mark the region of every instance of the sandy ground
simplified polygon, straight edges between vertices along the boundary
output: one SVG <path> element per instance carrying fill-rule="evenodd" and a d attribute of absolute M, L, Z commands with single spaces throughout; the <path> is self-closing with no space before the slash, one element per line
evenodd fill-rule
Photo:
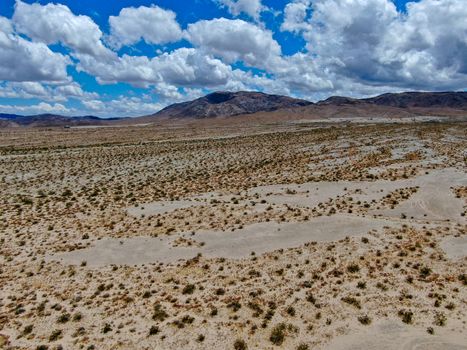
<path fill-rule="evenodd" d="M 331 350 L 371 350 L 375 349 L 386 350 L 467 350 L 467 335 L 455 333 L 447 331 L 442 331 L 440 335 L 430 335 L 423 329 L 407 326 L 393 319 L 380 322 L 366 329 L 362 329 L 352 334 L 339 337 L 334 340 L 323 348 Z"/>
<path fill-rule="evenodd" d="M 441 248 L 445 251 L 447 256 L 451 259 L 456 260 L 465 259 L 467 256 L 467 237 L 463 236 L 464 237 L 449 237 L 445 239 L 441 242 Z"/>
<path fill-rule="evenodd" d="M 215 124 L 134 127 L 61 130 L 22 130 L 2 133 L 0 140 L 0 349 L 355 349 L 465 349 L 467 314 L 467 221 L 467 130 L 464 123 L 440 123 L 376 124 L 367 119 L 356 125 L 338 122 L 321 127 L 319 123 Z"/>
<path fill-rule="evenodd" d="M 96 267 L 114 264 L 119 265 L 134 265 L 152 263 L 173 263 L 178 261 L 191 259 L 200 253 L 207 258 L 223 258 L 236 259 L 247 258 L 251 253 L 262 254 L 282 249 L 298 247 L 306 243 L 314 242 L 337 241 L 346 237 L 363 235 L 371 231 L 379 230 L 386 226 L 401 226 L 401 223 L 393 223 L 383 220 L 354 217 L 346 215 L 337 215 L 330 217 L 318 217 L 306 222 L 277 223 L 271 222 L 258 223 L 247 226 L 234 232 L 230 231 L 225 232 L 201 231 L 193 235 L 184 233 L 161 238 L 139 237 L 124 239 L 106 239 L 98 241 L 95 246 L 67 253 L 62 253 L 48 257 L 49 260 L 59 260 L 66 263 L 80 265 L 84 260 L 89 266 Z M 173 245 L 180 237 L 194 242 L 190 247 Z"/>

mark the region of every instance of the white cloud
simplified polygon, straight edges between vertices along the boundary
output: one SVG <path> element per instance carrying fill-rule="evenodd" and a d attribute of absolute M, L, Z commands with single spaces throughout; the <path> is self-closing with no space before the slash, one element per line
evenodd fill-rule
<path fill-rule="evenodd" d="M 467 79 L 467 8 L 463 0 L 424 0 L 408 3 L 406 14 L 399 13 L 393 3 L 388 0 L 316 0 L 312 2 L 305 0 L 296 0 L 286 7 L 284 22 L 281 29 L 295 32 L 302 32 L 307 43 L 308 55 L 313 58 L 318 70 L 326 70 L 336 89 L 345 82 L 349 90 L 346 94 L 351 94 L 353 87 L 365 85 L 377 91 L 381 87 L 396 87 L 400 89 L 464 89 Z"/>
<path fill-rule="evenodd" d="M 203 89 L 189 88 L 178 88 L 177 86 L 168 84 L 163 82 L 156 85 L 153 91 L 158 98 L 158 102 L 162 104 L 169 104 L 182 102 L 195 99 L 200 97 L 204 95 Z"/>
<path fill-rule="evenodd" d="M 149 101 L 145 101 L 138 97 L 134 97 L 120 96 L 120 97 L 106 101 L 97 100 L 83 101 L 82 103 L 85 108 L 83 112 L 106 117 L 124 117 L 122 116 L 132 117 L 156 113 L 156 112 L 160 110 L 165 106 L 162 104 Z"/>
<path fill-rule="evenodd" d="M 8 19 L 0 16 L 0 80 L 11 81 L 52 81 L 63 82 L 69 80 L 66 69 L 67 65 L 71 63 L 68 57 L 58 53 L 52 52 L 45 44 L 41 43 L 31 42 L 13 33 L 13 29 Z"/>
<path fill-rule="evenodd" d="M 13 27 L 9 19 L 8 19 L 4 17 L 0 16 L 0 33 L 1 31 L 4 35 L 8 35 L 12 33 L 13 33 Z"/>
<path fill-rule="evenodd" d="M 378 63 L 387 67 L 395 67 L 389 71 L 398 79 L 416 88 L 432 87 L 443 88 L 457 87 L 466 89 L 467 73 L 467 6 L 463 0 L 445 0 L 441 1 L 429 0 L 424 0 L 417 3 L 407 3 L 407 15 L 398 17 L 388 28 L 383 39 L 375 53 L 378 58 Z"/>
<path fill-rule="evenodd" d="M 57 103 L 53 104 L 42 102 L 34 105 L 26 105 L 28 106 L 20 105 L 0 105 L 0 113 L 21 114 L 64 114 L 68 115 L 75 110 L 68 108 L 62 104 Z"/>
<path fill-rule="evenodd" d="M 218 0 L 222 5 L 227 7 L 230 13 L 235 16 L 239 16 L 241 13 L 245 13 L 251 17 L 257 20 L 259 19 L 260 13 L 266 8 L 262 5 L 261 0 Z"/>
<path fill-rule="evenodd" d="M 45 84 L 37 82 L 0 82 L 0 98 L 19 98 L 26 99 L 39 98 L 45 101 L 66 102 L 69 98 L 73 98 L 83 100 L 95 99 L 100 95 L 94 93 L 83 91 L 80 85 L 76 82 L 72 82 L 60 85 L 54 84 Z"/>
<path fill-rule="evenodd" d="M 154 5 L 150 7 L 124 8 L 120 11 L 119 16 L 110 16 L 109 21 L 111 34 L 108 40 L 117 48 L 124 46 L 134 44 L 142 40 L 149 44 L 161 44 L 179 41 L 182 37 L 182 31 L 176 20 L 176 14 L 172 11 L 163 9 Z"/>
<path fill-rule="evenodd" d="M 229 63 L 233 63 L 237 61 L 242 61 L 250 66 L 264 68 L 275 65 L 280 61 L 281 49 L 280 45 L 273 39 L 271 31 L 259 27 L 251 23 L 240 20 L 231 20 L 223 18 L 208 20 L 202 20 L 188 26 L 187 37 L 192 44 L 206 52 L 222 59 Z"/>
<path fill-rule="evenodd" d="M 109 59 L 113 58 L 114 54 L 104 46 L 101 40 L 102 36 L 102 32 L 89 16 L 78 15 L 74 15 L 67 6 L 59 4 L 54 4 L 50 3 L 44 6 L 36 3 L 30 5 L 18 0 L 16 2 L 14 15 L 12 20 L 17 32 L 21 33 L 26 35 L 34 41 L 43 43 L 48 45 L 52 44 L 61 43 L 78 53 Z"/>
<path fill-rule="evenodd" d="M 189 87 L 192 86 L 203 86 L 207 87 L 225 84 L 231 76 L 232 68 L 217 59 L 213 58 L 204 54 L 198 50 L 191 48 L 181 48 L 170 53 L 166 53 L 151 59 L 145 56 L 134 56 L 124 55 L 117 61 L 110 63 L 98 61 L 88 56 L 81 57 L 77 69 L 93 75 L 102 83 L 126 82 L 138 86 L 147 86 L 159 83 L 165 83 L 173 85 Z"/>
<path fill-rule="evenodd" d="M 67 98 L 69 97 L 82 98 L 86 99 L 95 98 L 99 95 L 98 94 L 89 92 L 85 92 L 78 83 L 74 82 L 72 82 L 72 83 L 56 87 L 53 91 L 54 95 L 62 96 Z"/>
<path fill-rule="evenodd" d="M 281 26 L 281 31 L 288 31 L 297 33 L 306 30 L 310 30 L 310 24 L 306 20 L 308 16 L 311 9 L 311 0 L 295 0 L 286 5 L 284 12 L 284 20 Z"/>
<path fill-rule="evenodd" d="M 104 111 L 106 107 L 105 103 L 103 101 L 97 100 L 91 100 L 87 101 L 82 101 L 83 106 L 88 110 L 93 111 Z"/>

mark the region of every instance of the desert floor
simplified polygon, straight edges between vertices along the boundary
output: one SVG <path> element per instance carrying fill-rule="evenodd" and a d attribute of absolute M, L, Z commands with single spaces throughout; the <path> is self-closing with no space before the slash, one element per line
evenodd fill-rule
<path fill-rule="evenodd" d="M 258 349 L 467 349 L 467 123 L 436 122 L 391 123 L 257 122 L 231 122 L 224 120 L 103 128 L 0 130 L 0 349 Z"/>

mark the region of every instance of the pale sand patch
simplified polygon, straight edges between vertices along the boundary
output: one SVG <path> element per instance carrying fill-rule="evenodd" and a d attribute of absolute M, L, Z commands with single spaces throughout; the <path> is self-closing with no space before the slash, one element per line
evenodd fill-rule
<path fill-rule="evenodd" d="M 155 215 L 168 213 L 178 209 L 183 209 L 195 206 L 205 205 L 207 203 L 193 201 L 189 200 L 181 200 L 177 201 L 158 201 L 150 203 L 145 203 L 138 206 L 129 207 L 127 210 L 128 214 L 137 217 Z"/>
<path fill-rule="evenodd" d="M 369 327 L 350 334 L 338 337 L 322 348 L 326 350 L 467 350 L 467 338 L 466 334 L 453 333 L 443 329 L 437 328 L 434 335 L 429 335 L 425 330 L 409 325 L 405 325 L 401 321 L 391 320 L 387 320 L 376 323 Z"/>
<path fill-rule="evenodd" d="M 249 191 L 250 194 L 257 194 L 261 196 L 260 199 L 264 199 L 269 203 L 280 205 L 284 204 L 301 207 L 314 208 L 320 204 L 336 198 L 346 196 L 351 197 L 356 200 L 366 201 L 368 202 L 380 199 L 390 192 L 402 187 L 407 187 L 399 181 L 390 181 L 382 180 L 377 182 L 367 182 L 351 181 L 329 182 L 307 183 L 299 185 L 276 185 L 259 187 Z M 361 191 L 357 195 L 356 190 Z M 296 191 L 291 195 L 290 191 Z"/>
<path fill-rule="evenodd" d="M 282 184 L 261 186 L 249 189 L 245 193 L 249 198 L 253 197 L 257 201 L 264 199 L 270 204 L 312 208 L 337 197 L 347 196 L 363 202 L 368 202 L 380 200 L 390 192 L 401 188 L 418 186 L 421 188 L 410 199 L 398 205 L 393 209 L 374 210 L 369 213 L 386 217 L 399 218 L 403 214 L 410 218 L 422 220 L 453 220 L 457 222 L 467 222 L 465 218 L 459 216 L 463 210 L 464 201 L 454 196 L 451 187 L 467 185 L 467 177 L 464 173 L 452 168 L 438 170 L 433 170 L 428 174 L 409 179 L 405 179 L 394 181 L 387 180 L 369 181 L 310 182 L 301 184 Z M 212 199 L 228 203 L 235 194 L 222 194 L 214 192 L 210 192 L 187 199 L 175 201 L 157 201 L 127 208 L 127 212 L 131 215 L 136 217 L 166 214 L 178 209 L 184 209 L 197 206 L 208 205 Z M 243 199 L 241 203 L 247 203 Z"/>
<path fill-rule="evenodd" d="M 465 173 L 452 168 L 438 170 L 433 170 L 428 174 L 409 179 L 405 179 L 394 181 L 387 180 L 369 181 L 312 182 L 303 184 L 277 185 L 262 186 L 250 189 L 247 193 L 251 195 L 256 195 L 270 203 L 280 205 L 284 204 L 312 208 L 319 204 L 340 196 L 348 196 L 357 200 L 370 202 L 381 199 L 389 192 L 402 188 L 419 186 L 420 190 L 408 200 L 398 205 L 393 209 L 371 211 L 370 214 L 399 218 L 403 212 L 410 218 L 412 216 L 416 219 L 424 219 L 443 220 L 450 219 L 460 222 L 466 222 L 460 215 L 463 210 L 464 201 L 455 197 L 450 187 L 467 186 L 467 177 Z M 357 194 L 352 192 L 360 189 L 361 193 Z"/>
<path fill-rule="evenodd" d="M 447 256 L 451 259 L 456 260 L 464 258 L 467 256 L 467 236 L 461 237 L 445 237 L 441 243 L 441 247 L 445 252 Z"/>
<path fill-rule="evenodd" d="M 404 214 L 408 219 L 412 218 L 422 220 L 451 220 L 463 223 L 467 222 L 461 215 L 463 211 L 464 202 L 462 199 L 456 198 L 451 187 L 467 185 L 467 176 L 463 173 L 457 171 L 454 169 L 451 168 L 447 169 L 433 171 L 427 175 L 424 175 L 408 181 L 406 183 L 411 186 L 415 185 L 421 188 L 406 201 L 398 205 L 393 209 L 375 210 L 369 213 L 389 217 L 400 217 Z"/>
<path fill-rule="evenodd" d="M 85 249 L 62 253 L 47 257 L 48 260 L 59 260 L 69 264 L 80 264 L 83 260 L 93 267 L 115 264 L 120 265 L 135 265 L 160 262 L 171 263 L 192 258 L 199 253 L 211 258 L 221 257 L 239 259 L 248 257 L 254 251 L 257 255 L 281 249 L 297 247 L 305 243 L 313 241 L 336 241 L 346 237 L 363 235 L 373 230 L 379 230 L 388 225 L 393 226 L 398 224 L 383 220 L 343 215 L 322 216 L 305 222 L 285 223 L 266 222 L 253 224 L 236 231 L 202 231 L 193 236 L 187 233 L 161 237 L 137 237 L 125 239 L 104 239 L 99 241 L 93 246 Z M 173 247 L 173 241 L 180 237 L 191 238 L 199 243 L 204 242 L 203 247 Z"/>

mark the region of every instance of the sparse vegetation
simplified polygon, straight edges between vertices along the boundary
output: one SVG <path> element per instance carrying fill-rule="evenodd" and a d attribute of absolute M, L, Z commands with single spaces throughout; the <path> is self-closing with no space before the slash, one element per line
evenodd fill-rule
<path fill-rule="evenodd" d="M 394 314 L 402 322 L 442 338 L 459 332 L 467 317 L 463 307 L 467 280 L 461 260 L 453 260 L 445 246 L 464 239 L 465 186 L 458 186 L 464 178 L 465 128 L 453 124 L 343 125 L 321 128 L 307 122 L 291 125 L 278 122 L 235 125 L 235 137 L 231 126 L 217 120 L 202 127 L 181 125 L 168 127 L 163 120 L 160 125 L 84 130 L 26 130 L 0 131 L 0 243 L 2 292 L 0 345 L 32 349 L 108 349 L 112 346 L 137 347 L 136 338 L 148 347 L 170 348 L 174 343 L 201 348 L 223 347 L 237 350 L 272 347 L 305 350 L 320 346 L 339 335 L 340 326 L 351 334 L 369 325 L 392 321 Z M 458 198 L 452 206 L 461 205 L 456 213 L 422 209 L 413 198 L 430 198 L 429 190 L 435 186 L 444 191 L 437 202 Z M 276 238 L 249 241 L 257 226 Z M 127 261 L 124 251 L 140 240 L 141 244 Z M 217 257 L 211 247 L 234 242 Z M 160 256 L 157 250 L 167 244 L 170 257 Z M 225 239 L 213 240 L 204 231 L 213 232 Z M 96 259 L 101 246 L 110 251 Z M 314 234 L 322 225 L 325 239 Z M 106 260 L 114 248 L 116 252 L 108 264 Z M 421 152 L 406 158 L 414 148 Z M 177 258 L 186 250 L 188 258 Z"/>

